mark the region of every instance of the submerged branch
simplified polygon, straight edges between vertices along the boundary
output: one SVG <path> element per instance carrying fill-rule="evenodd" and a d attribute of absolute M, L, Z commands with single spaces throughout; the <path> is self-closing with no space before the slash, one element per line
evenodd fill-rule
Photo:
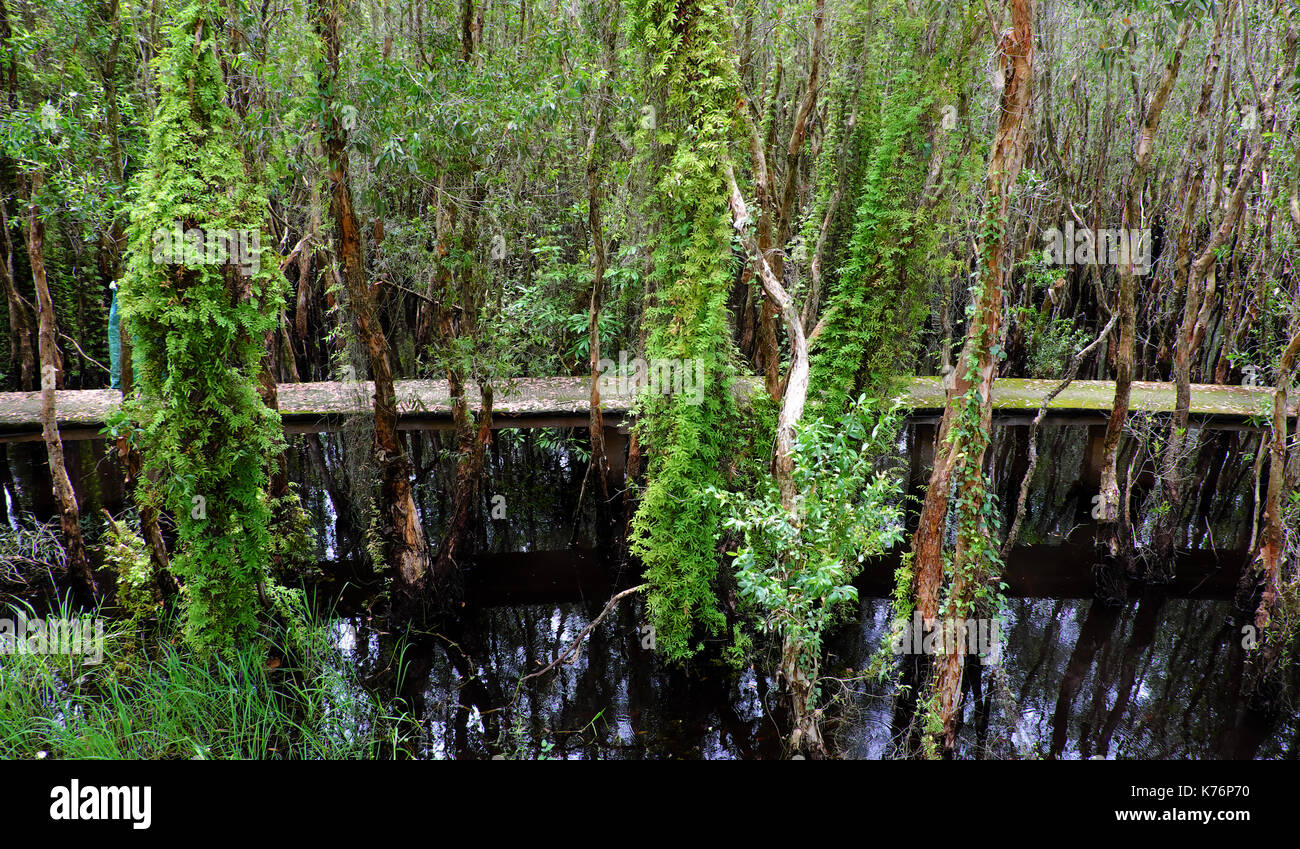
<path fill-rule="evenodd" d="M 620 600 L 632 594 L 647 589 L 650 585 L 644 583 L 618 593 L 609 599 L 601 613 L 588 624 L 565 652 L 558 656 L 554 661 L 537 671 L 524 676 L 520 680 L 520 686 L 525 681 L 539 677 L 551 671 L 560 665 L 574 659 L 581 645 L 586 638 L 612 611 Z"/>

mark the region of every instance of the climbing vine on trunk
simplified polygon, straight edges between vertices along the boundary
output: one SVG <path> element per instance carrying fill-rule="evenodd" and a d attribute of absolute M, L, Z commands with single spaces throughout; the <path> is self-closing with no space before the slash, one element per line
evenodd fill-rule
<path fill-rule="evenodd" d="M 135 192 L 126 272 L 121 285 L 122 312 L 131 332 L 136 395 L 126 403 L 143 436 L 145 472 L 141 479 L 142 497 L 151 505 L 166 506 L 175 521 L 178 544 L 170 569 L 182 582 L 186 640 L 200 650 L 230 652 L 256 635 L 260 590 L 265 590 L 269 563 L 271 510 L 266 493 L 269 463 L 284 444 L 278 415 L 264 405 L 257 392 L 265 335 L 275 327 L 283 301 L 283 281 L 274 262 L 261 262 L 258 256 L 220 258 L 216 243 L 233 235 L 249 243 L 262 226 L 266 200 L 247 175 L 230 131 L 233 117 L 226 103 L 216 48 L 215 14 L 206 4 L 194 3 L 180 11 L 159 65 L 159 105 L 149 129 L 149 152 Z"/>
<path fill-rule="evenodd" d="M 699 378 L 698 395 L 646 396 L 639 437 L 650 448 L 646 487 L 632 525 L 632 550 L 643 560 L 651 589 L 648 602 L 659 645 L 668 657 L 678 659 L 694 654 L 700 644 L 691 642 L 697 627 L 711 635 L 720 632 L 724 623 L 713 585 L 719 559 L 715 550 L 720 508 L 703 494 L 709 486 L 722 487 L 728 448 L 728 427 L 735 405 L 730 390 L 732 344 L 726 302 L 735 267 L 723 170 L 733 130 L 732 114 L 739 94 L 729 42 L 729 15 L 725 4 L 711 0 L 641 0 L 632 6 L 635 39 L 644 45 L 649 66 L 648 83 L 663 92 L 662 106 L 643 133 L 644 142 L 661 146 L 662 162 L 648 204 L 657 231 L 653 238 L 653 301 L 647 312 L 647 360 L 694 362 Z"/>

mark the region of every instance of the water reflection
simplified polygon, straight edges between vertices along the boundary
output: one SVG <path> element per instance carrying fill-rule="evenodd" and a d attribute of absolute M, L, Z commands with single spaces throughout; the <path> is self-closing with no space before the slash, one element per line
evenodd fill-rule
<path fill-rule="evenodd" d="M 399 698 L 417 717 L 405 755 L 440 758 L 781 758 L 785 719 L 770 671 L 773 658 L 760 656 L 739 671 L 705 658 L 685 668 L 665 665 L 643 642 L 641 601 L 629 598 L 595 628 L 574 661 L 520 687 L 519 680 L 564 653 L 614 594 L 640 577 L 597 517 L 596 486 L 584 483 L 587 444 L 583 431 L 495 431 L 471 547 L 480 554 L 465 565 L 464 615 L 435 634 L 394 635 L 368 607 L 383 589 L 365 551 L 371 512 L 365 431 L 291 436 L 290 471 L 317 531 L 311 556 L 322 564 L 312 586 L 328 610 L 346 586 L 336 637 L 346 659 L 382 698 Z M 1243 429 L 1196 432 L 1172 581 L 1158 586 L 1130 584 L 1117 605 L 1094 599 L 1091 507 L 1097 490 L 1098 424 L 1047 425 L 1019 549 L 1007 565 L 1009 606 L 1002 663 L 995 668 L 970 664 L 958 758 L 1295 758 L 1300 728 L 1290 704 L 1264 700 L 1254 694 L 1232 597 L 1249 539 L 1255 504 L 1253 462 L 1260 434 Z M 893 758 L 909 751 L 909 713 L 890 688 L 862 677 L 888 630 L 888 596 L 895 560 L 871 564 L 859 580 L 861 607 L 829 640 L 826 693 L 842 697 L 827 719 L 832 740 L 846 758 Z M 40 443 L 0 445 L 0 489 L 4 523 L 55 515 Z M 419 431 L 409 434 L 419 505 L 429 539 L 437 539 L 448 518 L 455 459 L 447 433 Z M 68 443 L 70 473 L 87 513 L 122 510 L 122 490 L 116 464 L 101 441 Z M 1152 460 L 1137 439 L 1125 463 L 1138 540 L 1146 542 L 1158 493 Z M 1000 503 L 1014 505 L 1025 465 L 1024 427 L 1002 427 L 991 452 Z M 932 428 L 922 422 L 907 429 L 913 485 L 921 483 L 932 452 Z M 1295 666 L 1287 670 L 1292 694 L 1299 683 Z"/>

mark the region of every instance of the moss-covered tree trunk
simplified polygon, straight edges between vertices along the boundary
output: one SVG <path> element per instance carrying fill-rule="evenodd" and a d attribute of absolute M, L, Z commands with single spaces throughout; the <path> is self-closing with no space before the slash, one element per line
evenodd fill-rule
<path fill-rule="evenodd" d="M 728 449 L 727 422 L 735 407 L 728 389 L 732 343 L 726 303 L 734 272 L 727 191 L 722 172 L 733 137 L 733 114 L 739 93 L 732 50 L 728 7 L 717 0 L 637 0 L 632 7 L 634 39 L 643 46 L 649 60 L 648 88 L 662 95 L 654 128 L 640 138 L 662 158 L 647 205 L 652 217 L 653 299 L 646 311 L 646 358 L 652 362 L 688 365 L 695 369 L 697 393 L 691 396 L 662 391 L 646 394 L 646 413 L 638 420 L 639 440 L 647 449 L 647 484 L 632 524 L 631 548 L 643 561 L 651 588 L 648 604 L 658 646 L 671 660 L 686 658 L 698 649 L 698 633 L 720 634 L 726 619 L 718 608 L 714 582 L 719 558 L 715 543 L 720 511 L 705 493 L 709 486 L 723 485 L 722 468 Z"/>
<path fill-rule="evenodd" d="M 167 508 L 176 524 L 177 546 L 169 567 L 181 582 L 188 640 L 197 650 L 230 654 L 258 638 L 259 593 L 266 589 L 272 544 L 267 486 L 270 461 L 284 448 L 280 419 L 257 395 L 266 333 L 275 328 L 283 301 L 283 279 L 273 262 L 262 263 L 260 244 L 266 199 L 249 177 L 234 141 L 217 50 L 216 14 L 209 4 L 195 3 L 182 11 L 159 61 L 159 98 L 132 216 L 127 266 L 119 292 L 123 317 L 130 330 L 136 396 L 124 401 L 141 432 L 143 463 L 138 490 L 142 511 Z"/>
<path fill-rule="evenodd" d="M 485 199 L 484 187 L 475 184 L 463 206 L 449 199 L 443 204 L 437 250 L 441 262 L 431 282 L 428 316 L 434 330 L 437 349 L 443 354 L 458 456 L 452 499 L 451 516 L 432 562 L 432 586 L 446 591 L 444 602 L 458 594 L 459 562 L 476 516 L 479 494 L 491 432 L 494 392 L 489 380 L 478 380 L 481 407 L 477 420 L 471 408 L 468 387 L 475 374 L 474 353 L 465 354 L 474 348 L 485 290 L 481 276 L 474 268 L 456 267 L 450 258 L 461 250 L 468 250 L 478 237 L 479 211 Z M 475 166 L 471 163 L 467 169 L 470 183 L 474 183 Z"/>

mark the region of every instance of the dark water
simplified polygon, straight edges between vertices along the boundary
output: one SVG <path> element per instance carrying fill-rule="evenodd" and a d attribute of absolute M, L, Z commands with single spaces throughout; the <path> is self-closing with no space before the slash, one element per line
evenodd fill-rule
<path fill-rule="evenodd" d="M 470 562 L 464 564 L 463 615 L 437 635 L 399 642 L 366 607 L 383 591 L 362 551 L 368 513 L 357 494 L 366 490 L 365 431 L 292 437 L 291 472 L 316 526 L 312 589 L 323 608 L 341 611 L 334 628 L 344 656 L 383 699 L 399 694 L 420 718 L 410 753 L 421 757 L 680 758 L 780 758 L 786 720 L 772 676 L 774 654 L 761 646 L 739 670 L 720 661 L 722 640 L 685 668 L 667 665 L 647 646 L 640 599 L 628 598 L 594 629 L 575 660 L 520 688 L 519 679 L 562 654 L 618 590 L 637 583 L 637 568 L 597 531 L 594 480 L 583 490 L 586 439 L 581 431 L 536 430 L 495 433 Z M 1131 584 L 1108 604 L 1094 599 L 1091 505 L 1096 489 L 1096 425 L 1046 427 L 1022 541 L 1007 564 L 1008 606 L 1001 662 L 994 667 L 971 663 L 957 756 L 969 758 L 1294 758 L 1300 750 L 1300 723 L 1291 697 L 1300 681 L 1295 668 L 1288 669 L 1289 695 L 1264 700 L 1253 695 L 1231 598 L 1249 540 L 1253 496 L 1252 455 L 1259 434 L 1244 430 L 1197 433 L 1173 581 L 1157 585 Z M 857 758 L 895 757 L 906 738 L 906 720 L 890 688 L 863 675 L 888 632 L 892 560 L 871 564 L 859 579 L 860 603 L 833 633 L 824 667 L 826 695 L 838 696 L 827 718 L 827 731 L 841 756 Z M 448 514 L 454 459 L 447 433 L 412 432 L 418 498 L 430 539 L 436 540 Z M 40 442 L 5 445 L 3 519 L 12 526 L 21 514 L 54 515 Z M 69 463 L 84 508 L 122 509 L 121 484 L 101 442 L 68 445 Z M 1003 427 L 991 452 L 1000 499 L 1012 505 L 1025 467 L 1024 427 Z M 1133 464 L 1135 517 L 1140 536 L 1149 533 L 1154 469 L 1140 455 Z M 929 435 L 924 424 L 912 427 L 900 450 L 911 463 L 913 483 L 924 480 Z"/>

